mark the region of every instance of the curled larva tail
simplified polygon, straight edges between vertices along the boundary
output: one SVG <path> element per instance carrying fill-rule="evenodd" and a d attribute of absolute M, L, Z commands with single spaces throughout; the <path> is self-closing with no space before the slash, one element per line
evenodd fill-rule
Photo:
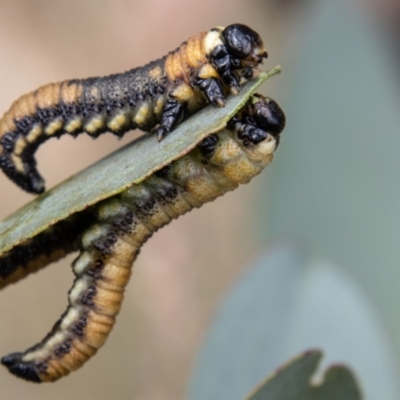
<path fill-rule="evenodd" d="M 254 98 L 232 119 L 227 128 L 206 138 L 190 153 L 154 174 L 143 182 L 130 188 L 118 195 L 94 206 L 92 210 L 97 220 L 84 228 L 80 240 L 80 254 L 73 264 L 73 270 L 76 278 L 68 296 L 68 307 L 51 331 L 42 341 L 24 352 L 13 353 L 3 358 L 1 362 L 14 374 L 24 379 L 35 382 L 54 381 L 81 367 L 105 342 L 114 324 L 122 302 L 123 294 L 131 273 L 131 266 L 144 242 L 157 230 L 179 216 L 216 198 L 248 181 L 261 172 L 271 161 L 285 122 L 283 113 L 273 100 L 259 96 Z"/>
<path fill-rule="evenodd" d="M 84 132 L 95 138 L 106 131 L 111 132 L 120 137 L 129 130 L 138 128 L 147 131 L 154 130 L 159 140 L 163 139 L 177 124 L 209 103 L 218 107 L 224 106 L 226 97 L 230 92 L 235 94 L 239 91 L 241 79 L 251 79 L 258 71 L 258 66 L 267 55 L 261 39 L 256 32 L 244 25 L 234 24 L 224 28 L 215 28 L 192 36 L 175 50 L 163 57 L 144 66 L 119 74 L 48 84 L 18 99 L 0 120 L 0 167 L 7 176 L 19 186 L 28 192 L 38 194 L 45 190 L 45 183 L 37 169 L 34 154 L 38 147 L 50 138 L 68 134 L 75 136 Z"/>

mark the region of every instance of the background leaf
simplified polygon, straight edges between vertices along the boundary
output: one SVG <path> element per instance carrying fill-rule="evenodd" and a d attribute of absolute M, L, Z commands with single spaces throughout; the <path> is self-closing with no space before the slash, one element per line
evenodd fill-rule
<path fill-rule="evenodd" d="M 355 371 L 368 399 L 398 400 L 393 356 L 388 345 L 387 337 L 373 306 L 359 288 L 336 265 L 321 259 L 311 259 L 305 252 L 292 244 L 274 248 L 262 255 L 229 293 L 219 312 L 200 353 L 190 389 L 190 400 L 241 399 L 266 376 L 286 360 L 307 349 L 317 347 L 323 349 L 327 357 L 322 366 L 326 368 L 331 363 L 346 364 Z"/>
<path fill-rule="evenodd" d="M 313 384 L 311 382 L 313 373 L 315 372 L 322 355 L 319 351 L 314 350 L 306 353 L 282 367 L 270 377 L 247 398 L 247 400 L 361 400 L 361 394 L 356 382 L 352 374 L 346 367 L 340 366 L 331 367 L 326 371 L 323 381 Z"/>

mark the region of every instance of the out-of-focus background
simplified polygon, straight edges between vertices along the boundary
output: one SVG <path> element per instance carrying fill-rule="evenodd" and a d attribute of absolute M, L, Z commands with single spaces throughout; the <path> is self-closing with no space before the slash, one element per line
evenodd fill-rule
<path fill-rule="evenodd" d="M 400 354 L 400 186 L 399 174 L 400 78 L 399 2 L 395 0 L 222 0 L 218 1 L 158 0 L 69 0 L 18 0 L 11 2 L 0 0 L 0 110 L 5 112 L 17 97 L 47 82 L 121 72 L 164 55 L 197 31 L 235 22 L 246 23 L 262 35 L 270 56 L 264 69 L 282 64 L 283 74 L 268 81 L 260 91 L 278 100 L 289 118 L 275 162 L 263 174 L 248 185 L 181 218 L 155 235 L 144 247 L 135 266 L 118 322 L 105 346 L 83 369 L 54 384 L 35 385 L 23 382 L 0 370 L 0 399 L 132 399 L 139 400 L 214 399 L 240 399 L 265 375 L 294 355 L 310 347 L 325 348 L 328 362 L 345 362 L 354 370 L 368 399 L 399 400 Z M 73 281 L 70 257 L 0 293 L 0 354 L 27 348 L 43 337 L 66 307 L 66 294 Z M 95 141 L 85 136 L 49 141 L 38 152 L 39 168 L 50 187 L 136 137 L 134 132 L 120 141 L 108 134 Z M 0 175 L 0 219 L 4 217 L 32 198 Z"/>

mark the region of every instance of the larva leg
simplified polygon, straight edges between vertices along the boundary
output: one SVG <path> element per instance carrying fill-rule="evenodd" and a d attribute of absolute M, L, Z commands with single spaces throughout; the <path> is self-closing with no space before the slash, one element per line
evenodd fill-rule
<path fill-rule="evenodd" d="M 165 137 L 171 130 L 174 125 L 182 118 L 184 110 L 184 105 L 175 99 L 168 99 L 164 108 L 163 113 L 162 120 L 159 127 L 156 131 L 158 141 L 160 141 L 165 138 Z"/>
<path fill-rule="evenodd" d="M 215 47 L 211 54 L 211 61 L 213 66 L 219 74 L 226 85 L 231 88 L 231 93 L 236 94 L 238 93 L 240 85 L 239 83 L 240 79 L 235 73 L 232 69 L 233 66 L 231 62 L 231 58 L 225 46 L 221 44 Z"/>
<path fill-rule="evenodd" d="M 214 106 L 219 107 L 225 107 L 225 96 L 224 96 L 221 84 L 219 80 L 215 78 L 208 78 L 206 79 L 199 79 L 198 84 L 199 88 L 204 91 L 205 96 L 206 96 L 208 101 Z"/>
<path fill-rule="evenodd" d="M 210 158 L 215 151 L 216 146 L 218 142 L 218 135 L 214 134 L 212 134 L 207 137 L 200 142 L 201 143 L 197 146 L 202 155 L 206 158 Z"/>
<path fill-rule="evenodd" d="M 162 119 L 159 126 L 155 131 L 158 141 L 160 141 L 165 138 L 176 124 L 184 117 L 186 106 L 190 98 L 185 89 L 180 89 L 178 86 L 178 90 L 173 91 L 171 94 L 172 98 L 168 99 L 165 105 L 163 112 Z M 225 104 L 225 97 L 223 93 L 223 88 L 218 78 L 198 78 L 196 81 L 196 85 L 204 94 L 208 102 L 217 107 L 223 107 Z M 183 82 L 182 87 L 186 86 Z"/>

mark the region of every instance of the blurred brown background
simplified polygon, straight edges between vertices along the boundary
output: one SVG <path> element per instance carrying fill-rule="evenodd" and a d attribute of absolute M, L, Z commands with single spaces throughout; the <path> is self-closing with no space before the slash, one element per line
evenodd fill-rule
<path fill-rule="evenodd" d="M 254 226 L 257 219 L 255 210 L 257 179 L 245 187 L 176 221 L 156 234 L 144 247 L 136 264 L 118 322 L 104 348 L 81 370 L 55 384 L 37 386 L 25 383 L 0 370 L 0 399 L 108 399 L 169 400 L 184 399 L 188 379 L 195 355 L 223 295 L 253 257 L 260 243 Z M 0 0 L 0 110 L 5 111 L 17 97 L 50 81 L 109 74 L 123 71 L 155 59 L 176 47 L 191 34 L 216 26 L 239 22 L 247 24 L 260 33 L 264 40 L 270 56 L 265 65 L 265 70 L 281 63 L 284 73 L 265 84 L 263 90 L 284 106 L 289 93 L 290 75 L 285 75 L 285 66 L 290 65 L 296 54 L 294 37 L 305 15 L 313 12 L 313 1 L 222 0 L 218 1 L 156 0 L 141 1 L 137 0 L 69 0 L 18 0 L 11 2 Z M 0 354 L 27 348 L 45 335 L 66 306 L 66 294 L 74 279 L 69 266 L 72 256 L 23 282 L 8 288 L 0 294 Z M 110 134 L 95 140 L 82 136 L 75 140 L 69 137 L 47 142 L 38 152 L 39 167 L 49 188 L 135 137 L 133 132 L 120 141 Z M 388 39 L 392 43 L 395 62 L 399 62 L 396 37 L 400 12 L 398 0 L 360 0 L 350 2 L 359 12 L 368 13 L 387 29 Z M 0 174 L 0 220 L 32 198 Z"/>

